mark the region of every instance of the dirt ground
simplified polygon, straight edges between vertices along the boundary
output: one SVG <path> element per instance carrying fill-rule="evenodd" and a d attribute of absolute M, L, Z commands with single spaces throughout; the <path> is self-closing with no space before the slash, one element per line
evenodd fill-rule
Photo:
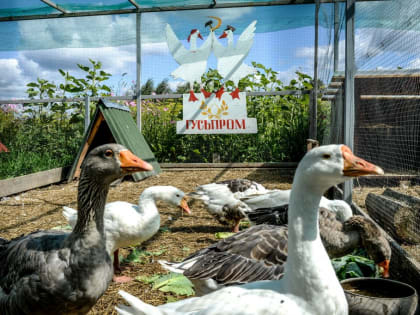
<path fill-rule="evenodd" d="M 156 260 L 163 259 L 173 261 L 179 261 L 199 249 L 207 246 L 216 241 L 214 233 L 222 231 L 229 231 L 228 227 L 221 225 L 208 214 L 200 202 L 190 204 L 192 215 L 181 215 L 180 210 L 158 202 L 158 206 L 161 216 L 161 230 L 151 239 L 139 247 L 149 252 L 164 252 L 157 257 L 150 257 L 145 264 L 133 263 L 124 265 L 123 275 L 134 277 L 141 275 L 151 276 L 157 273 L 165 273 Z M 62 206 L 76 207 L 77 181 L 69 184 L 52 185 L 47 187 L 33 190 L 7 198 L 3 198 L 0 202 L 0 237 L 11 238 L 40 229 L 49 229 L 67 224 L 62 214 Z M 223 169 L 225 170 L 195 171 L 168 171 L 140 182 L 124 181 L 119 186 L 111 188 L 108 197 L 108 202 L 119 200 L 136 203 L 141 192 L 147 187 L 155 185 L 173 185 L 187 192 L 193 191 L 196 186 L 221 180 L 237 178 L 246 178 L 254 180 L 264 185 L 268 188 L 289 189 L 291 186 L 292 176 L 282 176 L 278 170 L 259 170 Z M 111 283 L 108 289 L 89 314 L 116 314 L 114 307 L 118 304 L 123 302 L 118 294 L 118 290 L 122 289 L 136 296 L 149 303 L 156 305 L 166 303 L 167 297 L 172 294 L 150 289 L 150 285 L 135 281 L 124 284 Z M 130 248 L 120 251 L 125 257 L 129 252 Z"/>
<path fill-rule="evenodd" d="M 158 273 L 166 273 L 157 262 L 158 258 L 173 261 L 179 261 L 197 250 L 207 246 L 216 241 L 215 232 L 229 231 L 228 227 L 221 225 L 208 214 L 200 202 L 190 202 L 191 215 L 182 215 L 179 209 L 167 206 L 163 203 L 157 203 L 161 216 L 161 229 L 154 237 L 138 247 L 152 253 L 162 253 L 155 257 L 149 256 L 144 263 L 131 263 L 123 265 L 124 269 L 122 274 L 132 277 L 141 276 L 151 276 Z M 77 181 L 69 184 L 52 185 L 47 187 L 33 190 L 17 195 L 0 199 L 0 237 L 11 238 L 39 229 L 49 229 L 67 224 L 62 214 L 62 206 L 76 207 Z M 119 186 L 111 188 L 108 197 L 108 202 L 119 200 L 136 203 L 141 192 L 147 187 L 155 185 L 173 185 L 187 192 L 193 191 L 196 186 L 221 180 L 237 178 L 246 178 L 257 181 L 268 188 L 290 189 L 292 180 L 292 176 L 281 175 L 280 171 L 263 169 L 219 169 L 217 170 L 199 170 L 165 171 L 161 174 L 136 183 L 129 180 L 122 182 Z M 123 284 L 111 283 L 108 289 L 89 314 L 116 314 L 114 307 L 118 304 L 123 302 L 118 294 L 118 290 L 122 289 L 140 298 L 144 301 L 156 305 L 166 303 L 171 294 L 151 289 L 151 285 L 136 281 Z M 355 187 L 353 197 L 354 201 L 363 209 L 366 196 L 370 192 L 381 193 L 386 188 Z M 420 198 L 420 188 L 401 187 L 396 189 Z M 419 255 L 419 247 L 406 248 L 414 256 Z M 126 257 L 132 249 L 128 248 L 120 251 Z"/>

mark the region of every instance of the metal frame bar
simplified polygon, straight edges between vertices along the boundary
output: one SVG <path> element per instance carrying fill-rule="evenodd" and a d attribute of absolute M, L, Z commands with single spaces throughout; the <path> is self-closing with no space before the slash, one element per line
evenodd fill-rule
<path fill-rule="evenodd" d="M 58 5 L 49 0 L 41 0 L 42 2 L 55 9 L 63 13 L 63 14 L 67 14 L 70 13 L 70 12 L 62 8 Z"/>
<path fill-rule="evenodd" d="M 225 3 L 205 5 L 178 6 L 158 7 L 134 9 L 103 10 L 78 12 L 72 12 L 57 14 L 44 14 L 20 16 L 12 16 L 0 17 L 0 22 L 13 21 L 28 20 L 43 19 L 56 18 L 79 17 L 120 14 L 127 14 L 143 12 L 154 12 L 173 11 L 196 10 L 214 8 L 232 8 L 266 6 L 282 5 L 301 4 L 314 4 L 316 0 L 278 0 L 276 1 L 250 2 L 244 3 Z M 322 3 L 333 3 L 335 0 L 318 0 Z M 378 0 L 357 0 L 359 2 L 377 2 Z M 336 0 L 344 3 L 347 0 Z M 380 0 L 378 1 L 390 1 L 388 0 Z"/>
<path fill-rule="evenodd" d="M 360 99 L 363 100 L 420 100 L 420 95 L 360 95 Z"/>
<path fill-rule="evenodd" d="M 318 63 L 319 29 L 319 0 L 316 0 L 315 11 L 315 24 L 314 47 L 314 66 L 313 85 L 313 89 L 311 94 L 309 112 L 309 119 L 310 117 L 309 126 L 309 139 L 317 140 L 317 106 L 318 84 Z"/>
<path fill-rule="evenodd" d="M 338 71 L 339 63 L 339 38 L 340 36 L 339 31 L 340 33 L 339 23 L 340 19 L 339 14 L 339 4 L 336 0 L 334 3 L 334 68 L 333 66 L 334 72 Z"/>
<path fill-rule="evenodd" d="M 136 16 L 136 109 L 137 107 L 136 120 L 137 126 L 141 133 L 142 124 L 141 119 L 141 13 L 137 13 Z"/>
<path fill-rule="evenodd" d="M 0 104 L 22 104 L 39 103 L 62 102 L 84 102 L 86 97 L 75 97 L 73 98 L 60 98 L 38 99 L 20 99 L 0 100 Z M 286 90 L 284 91 L 256 92 L 246 92 L 246 96 L 274 96 L 297 95 L 301 95 L 310 94 L 310 90 Z M 97 101 L 100 99 L 105 99 L 111 101 L 115 101 L 122 100 L 126 101 L 137 100 L 136 96 L 109 96 L 105 97 L 90 97 L 91 102 Z M 149 99 L 175 99 L 182 98 L 184 94 L 164 94 L 160 95 L 142 95 L 141 98 L 142 100 Z"/>
<path fill-rule="evenodd" d="M 135 9 L 140 9 L 140 5 L 134 0 L 127 0 L 135 7 L 137 8 Z"/>
<path fill-rule="evenodd" d="M 353 150 L 354 138 L 355 108 L 354 103 L 354 90 L 355 66 L 355 53 L 354 49 L 355 43 L 354 25 L 355 17 L 355 10 L 356 0 L 347 0 L 346 7 L 346 35 L 345 48 L 346 52 L 345 59 L 345 98 L 343 115 L 344 114 L 343 120 L 344 124 L 344 143 Z M 343 199 L 351 205 L 352 200 L 352 196 L 353 180 L 348 180 L 344 182 L 343 191 Z"/>

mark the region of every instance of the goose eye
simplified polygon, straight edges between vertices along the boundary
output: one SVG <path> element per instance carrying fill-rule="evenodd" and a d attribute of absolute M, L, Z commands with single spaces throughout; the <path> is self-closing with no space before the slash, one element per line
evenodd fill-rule
<path fill-rule="evenodd" d="M 176 197 L 180 197 L 180 195 L 178 194 L 176 194 Z"/>
<path fill-rule="evenodd" d="M 107 157 L 111 157 L 113 155 L 113 151 L 111 150 L 106 150 L 105 155 Z"/>
<path fill-rule="evenodd" d="M 322 158 L 323 157 L 324 159 L 328 159 L 332 157 L 331 156 L 330 154 L 323 154 Z"/>

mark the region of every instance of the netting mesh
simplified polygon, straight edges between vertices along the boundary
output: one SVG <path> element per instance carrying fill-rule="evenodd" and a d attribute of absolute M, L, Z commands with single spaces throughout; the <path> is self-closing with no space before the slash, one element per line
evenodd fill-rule
<path fill-rule="evenodd" d="M 356 71 L 354 95 L 355 110 L 354 151 L 357 155 L 382 167 L 385 172 L 384 176 L 356 180 L 353 192 L 353 201 L 379 224 L 395 241 L 391 242 L 393 249 L 393 256 L 391 260 L 391 277 L 411 284 L 418 289 L 420 285 L 419 277 L 420 273 L 420 223 L 418 219 L 420 212 L 420 84 L 420 48 L 418 44 L 420 3 L 416 1 L 395 1 L 357 3 L 355 19 L 355 53 Z M 346 118 L 343 114 L 345 76 L 342 67 L 329 80 L 328 89 L 323 98 L 331 101 L 332 113 L 330 143 L 343 143 L 343 122 Z"/>

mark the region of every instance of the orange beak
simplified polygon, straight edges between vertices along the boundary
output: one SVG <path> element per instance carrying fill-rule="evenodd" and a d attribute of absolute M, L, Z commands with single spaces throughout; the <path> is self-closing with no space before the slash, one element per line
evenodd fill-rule
<path fill-rule="evenodd" d="M 124 151 L 120 151 L 119 157 L 120 161 L 120 166 L 124 171 L 125 172 L 129 173 L 133 173 L 141 171 L 149 171 L 153 170 L 153 166 L 139 158 L 130 151 L 128 150 L 122 150 Z"/>
<path fill-rule="evenodd" d="M 377 264 L 377 265 L 383 269 L 383 276 L 384 278 L 388 278 L 389 276 L 389 268 L 390 260 L 385 260 L 381 262 Z"/>
<path fill-rule="evenodd" d="M 186 198 L 184 197 L 181 201 L 179 206 L 182 210 L 188 214 L 191 214 L 191 211 L 188 205 Z"/>
<path fill-rule="evenodd" d="M 345 176 L 354 177 L 372 174 L 383 175 L 384 171 L 379 167 L 360 158 L 354 155 L 352 151 L 347 146 L 343 145 L 341 149 L 344 160 L 344 167 L 343 172 Z"/>
<path fill-rule="evenodd" d="M 226 38 L 227 37 L 227 33 L 225 32 L 223 32 L 219 37 L 219 39 Z"/>

